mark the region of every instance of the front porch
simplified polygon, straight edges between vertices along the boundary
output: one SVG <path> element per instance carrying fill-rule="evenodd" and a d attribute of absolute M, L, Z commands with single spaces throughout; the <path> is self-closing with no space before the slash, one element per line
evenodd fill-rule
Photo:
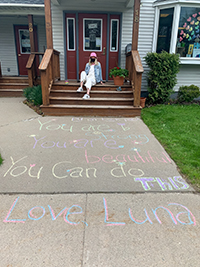
<path fill-rule="evenodd" d="M 31 88 L 36 82 L 37 75 L 39 70 L 41 80 L 43 104 L 41 107 L 45 115 L 78 115 L 113 116 L 125 116 L 130 117 L 139 116 L 141 112 L 140 101 L 143 68 L 139 54 L 137 50 L 138 42 L 139 21 L 140 5 L 140 0 L 135 0 L 134 9 L 134 18 L 132 36 L 132 49 L 126 56 L 126 67 L 129 71 L 128 81 L 122 87 L 122 91 L 117 91 L 117 86 L 114 85 L 113 81 L 106 82 L 104 86 L 100 85 L 97 85 L 92 88 L 91 99 L 85 100 L 81 99 L 82 94 L 75 92 L 80 85 L 74 80 L 70 80 L 68 84 L 65 84 L 65 81 L 60 81 L 61 77 L 60 72 L 60 52 L 55 50 L 53 46 L 52 21 L 51 14 L 51 0 L 45 0 L 45 14 L 46 36 L 47 48 L 45 52 L 35 52 L 33 45 L 32 45 L 31 54 L 28 60 L 26 67 L 28 71 L 28 83 Z M 0 79 L 0 94 L 6 94 L 1 90 L 5 90 L 4 85 L 3 78 Z M 31 43 L 34 44 L 34 36 L 33 31 L 29 31 Z M 42 56 L 43 57 L 39 66 L 37 66 L 37 57 Z M 24 83 L 21 89 L 27 87 L 27 79 L 26 81 L 26 87 Z M 108 69 L 105 74 L 108 75 Z M 8 95 L 12 95 L 11 91 Z"/>

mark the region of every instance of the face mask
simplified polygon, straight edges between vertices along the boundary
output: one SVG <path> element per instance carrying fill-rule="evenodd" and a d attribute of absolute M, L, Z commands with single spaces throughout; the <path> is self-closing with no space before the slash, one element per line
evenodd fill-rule
<path fill-rule="evenodd" d="M 90 59 L 90 60 L 93 64 L 95 61 L 95 59 L 91 58 Z"/>

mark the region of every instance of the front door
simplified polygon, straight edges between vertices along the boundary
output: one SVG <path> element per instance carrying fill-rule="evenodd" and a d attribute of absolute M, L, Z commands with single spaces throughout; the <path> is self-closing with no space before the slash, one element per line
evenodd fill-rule
<path fill-rule="evenodd" d="M 103 80 L 106 80 L 108 77 L 109 69 L 118 66 L 119 54 L 120 23 L 120 15 L 109 14 L 109 16 L 106 14 L 93 14 L 81 13 L 77 14 L 73 13 L 66 13 L 66 55 L 67 79 L 79 79 L 81 71 L 85 69 L 85 65 L 89 60 L 89 56 L 91 52 L 95 52 L 98 57 L 98 61 L 101 63 Z"/>
<path fill-rule="evenodd" d="M 101 64 L 102 68 L 102 74 L 104 81 L 106 78 L 106 57 L 107 35 L 107 15 L 103 14 L 79 14 L 79 70 L 80 72 L 85 69 L 85 65 L 89 60 L 89 56 L 91 52 L 96 52 L 97 56 L 98 56 L 98 60 Z"/>
<path fill-rule="evenodd" d="M 28 26 L 15 26 L 15 32 L 16 46 L 18 63 L 19 75 L 28 75 L 28 73 L 26 67 L 27 62 L 31 52 L 30 42 Z M 35 36 L 34 34 L 35 40 L 35 46 L 37 52 L 37 36 L 36 29 L 34 26 L 34 30 Z"/>

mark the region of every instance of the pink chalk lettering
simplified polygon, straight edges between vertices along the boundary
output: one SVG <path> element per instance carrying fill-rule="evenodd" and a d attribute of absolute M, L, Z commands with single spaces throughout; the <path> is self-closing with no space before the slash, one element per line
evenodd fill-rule
<path fill-rule="evenodd" d="M 3 222 L 8 223 L 8 222 L 17 223 L 25 223 L 26 219 L 9 219 L 8 221 L 8 219 L 11 215 L 11 214 L 13 211 L 19 198 L 18 196 L 13 203 L 7 215 L 3 221 Z"/>

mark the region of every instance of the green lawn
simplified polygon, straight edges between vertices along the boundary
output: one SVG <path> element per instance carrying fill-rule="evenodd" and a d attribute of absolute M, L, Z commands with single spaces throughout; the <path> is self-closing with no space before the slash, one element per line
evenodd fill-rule
<path fill-rule="evenodd" d="M 151 131 L 164 147 L 173 160 L 175 161 L 181 172 L 191 183 L 196 185 L 199 190 L 200 188 L 200 106 L 195 104 L 189 105 L 159 105 L 148 108 L 142 109 L 142 118 L 145 123 Z"/>
<path fill-rule="evenodd" d="M 0 166 L 3 162 L 3 160 L 0 153 Z"/>

